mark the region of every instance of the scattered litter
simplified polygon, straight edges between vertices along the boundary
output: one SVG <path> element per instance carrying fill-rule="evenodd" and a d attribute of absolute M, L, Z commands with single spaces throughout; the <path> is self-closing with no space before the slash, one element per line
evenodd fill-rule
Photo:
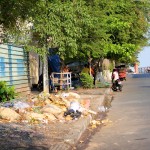
<path fill-rule="evenodd" d="M 76 89 L 74 87 L 70 87 L 71 91 L 72 90 Z"/>
<path fill-rule="evenodd" d="M 31 106 L 25 102 L 18 101 L 20 102 L 16 102 L 14 105 L 14 108 L 17 109 L 22 109 L 29 108 Z"/>
<path fill-rule="evenodd" d="M 78 142 L 83 143 L 85 142 L 81 140 L 81 141 Z"/>
<path fill-rule="evenodd" d="M 68 109 L 64 114 L 65 117 L 69 115 L 73 118 L 71 119 L 79 118 L 81 115 L 81 107 L 79 103 L 75 101 L 76 102 L 72 101 L 74 102 L 71 102 L 69 108 Z"/>
<path fill-rule="evenodd" d="M 62 92 L 61 97 L 65 98 L 69 96 L 69 93 L 63 93 Z"/>
<path fill-rule="evenodd" d="M 93 129 L 98 127 L 97 126 L 101 124 L 101 122 L 96 120 L 92 120 L 91 122 L 91 126 Z"/>
<path fill-rule="evenodd" d="M 69 111 L 70 109 L 71 111 L 71 109 L 75 111 L 79 110 L 77 111 L 79 111 L 81 107 L 79 103 L 78 102 L 74 102 L 74 101 L 70 103 Z"/>
<path fill-rule="evenodd" d="M 5 119 L 13 122 L 19 120 L 21 116 L 16 112 L 12 109 L 4 107 L 0 107 L 0 115 L 2 119 Z"/>
<path fill-rule="evenodd" d="M 14 105 L 14 103 L 10 102 L 6 103 L 5 103 L 1 106 L 5 107 L 10 108 L 8 107 L 13 107 Z"/>
<path fill-rule="evenodd" d="M 40 123 L 47 124 L 54 121 L 59 120 L 57 121 L 63 122 L 73 120 L 77 120 L 81 115 L 86 117 L 88 113 L 96 114 L 97 113 L 89 109 L 90 104 L 90 100 L 82 100 L 79 94 L 72 92 L 65 93 L 59 94 L 61 93 L 54 94 L 56 95 L 42 92 L 36 97 L 32 99 L 30 97 L 28 100 L 24 101 L 18 101 L 14 103 L 10 102 L 3 104 L 3 107 L 0 107 L 0 112 L 1 120 L 5 119 L 6 120 L 12 122 L 10 121 L 14 121 L 32 124 L 38 124 Z"/>
<path fill-rule="evenodd" d="M 107 111 L 107 107 L 101 106 L 98 107 L 98 108 L 100 112 L 106 112 Z"/>
<path fill-rule="evenodd" d="M 112 125 L 112 121 L 108 119 L 104 119 L 106 120 L 102 120 L 101 123 L 103 123 L 106 127 L 106 125 L 109 126 L 107 125 Z"/>
<path fill-rule="evenodd" d="M 65 98 L 74 99 L 72 98 L 76 99 L 80 99 L 81 98 L 79 94 L 72 92 L 68 92 L 70 93 L 62 93 L 61 96 Z"/>
<path fill-rule="evenodd" d="M 62 111 L 62 109 L 57 106 L 53 104 L 49 104 L 45 106 L 40 110 L 44 113 L 44 112 L 47 113 L 51 113 L 55 115 L 60 114 Z"/>

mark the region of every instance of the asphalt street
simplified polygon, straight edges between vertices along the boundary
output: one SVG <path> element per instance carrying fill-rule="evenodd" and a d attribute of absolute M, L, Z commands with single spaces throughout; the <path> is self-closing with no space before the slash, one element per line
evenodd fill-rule
<path fill-rule="evenodd" d="M 84 149 L 89 150 L 150 150 L 150 78 L 128 78 L 127 81 L 123 81 L 123 91 L 121 92 L 115 92 L 114 95 L 114 100 L 113 100 L 111 109 L 109 110 L 107 120 L 108 118 L 109 122 L 91 137 L 90 142 L 86 145 Z"/>

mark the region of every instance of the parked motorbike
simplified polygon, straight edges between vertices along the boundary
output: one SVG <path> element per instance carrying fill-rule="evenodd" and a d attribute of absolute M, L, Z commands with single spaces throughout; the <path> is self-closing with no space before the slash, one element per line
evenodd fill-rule
<path fill-rule="evenodd" d="M 113 91 L 119 91 L 117 90 L 122 91 L 122 87 L 123 87 L 122 83 L 119 78 L 118 81 L 117 79 L 114 83 L 113 81 L 112 87 L 111 87 Z"/>

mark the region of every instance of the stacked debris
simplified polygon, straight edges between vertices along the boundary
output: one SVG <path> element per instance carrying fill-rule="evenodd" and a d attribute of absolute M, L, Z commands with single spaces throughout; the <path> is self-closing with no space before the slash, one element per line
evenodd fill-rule
<path fill-rule="evenodd" d="M 61 93 L 56 95 L 42 92 L 36 97 L 32 99 L 29 99 L 25 101 L 16 101 L 8 103 L 2 104 L 0 108 L 0 121 L 18 122 L 31 123 L 37 124 L 38 123 L 45 123 L 47 124 L 51 122 L 58 121 L 65 121 L 77 119 L 82 116 L 88 115 L 90 113 L 97 114 L 93 111 L 89 110 L 89 104 L 87 108 L 87 104 L 85 100 L 82 100 L 79 94 L 71 92 L 65 93 Z M 87 102 L 89 103 L 89 99 Z"/>

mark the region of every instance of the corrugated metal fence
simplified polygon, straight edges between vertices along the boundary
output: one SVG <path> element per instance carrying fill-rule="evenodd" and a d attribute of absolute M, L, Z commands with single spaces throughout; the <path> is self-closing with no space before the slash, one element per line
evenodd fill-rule
<path fill-rule="evenodd" d="M 20 92 L 30 92 L 29 83 L 29 67 L 28 63 L 29 57 L 27 51 L 26 53 L 22 47 L 17 47 L 12 45 L 0 44 L 0 81 L 6 81 L 9 86 L 10 86 L 14 85 L 17 91 Z"/>

